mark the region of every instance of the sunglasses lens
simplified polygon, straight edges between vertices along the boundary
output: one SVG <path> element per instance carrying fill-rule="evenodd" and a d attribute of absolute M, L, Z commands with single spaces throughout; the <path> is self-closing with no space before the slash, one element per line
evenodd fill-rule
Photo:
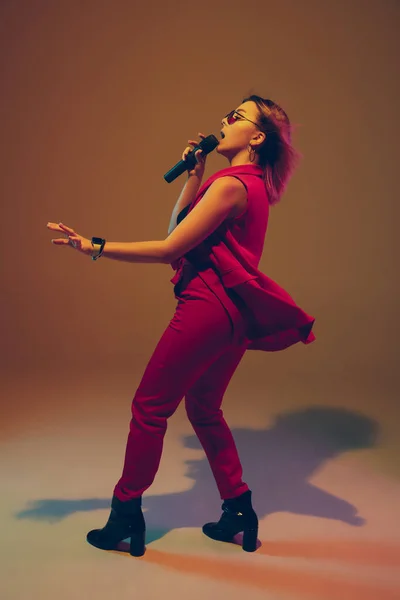
<path fill-rule="evenodd" d="M 236 121 L 236 117 L 234 113 L 234 111 L 233 111 L 227 115 L 227 122 L 229 125 L 234 123 Z"/>

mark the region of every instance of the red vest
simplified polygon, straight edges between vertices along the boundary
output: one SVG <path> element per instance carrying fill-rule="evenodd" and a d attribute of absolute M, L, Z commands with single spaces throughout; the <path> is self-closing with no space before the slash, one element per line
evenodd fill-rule
<path fill-rule="evenodd" d="M 234 219 L 226 220 L 198 246 L 170 265 L 176 272 L 171 281 L 175 286 L 180 280 L 184 263 L 189 262 L 201 272 L 201 276 L 206 280 L 208 269 L 212 268 L 218 275 L 224 287 L 233 292 L 246 313 L 248 349 L 271 351 L 282 350 L 300 341 L 305 344 L 313 342 L 316 336 L 311 332 L 315 319 L 302 310 L 285 290 L 258 269 L 263 250 L 269 215 L 269 204 L 261 167 L 249 164 L 222 169 L 210 177 L 200 188 L 193 202 L 188 209 L 188 213 L 199 202 L 209 187 L 217 178 L 229 175 L 237 177 L 247 189 L 247 210 Z M 210 279 L 209 283 L 215 288 L 215 283 Z"/>

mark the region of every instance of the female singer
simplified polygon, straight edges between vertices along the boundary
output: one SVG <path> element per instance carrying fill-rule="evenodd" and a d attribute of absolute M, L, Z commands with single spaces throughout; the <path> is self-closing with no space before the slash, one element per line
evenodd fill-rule
<path fill-rule="evenodd" d="M 175 412 L 183 397 L 188 417 L 206 453 L 222 500 L 223 514 L 218 522 L 204 524 L 203 533 L 217 541 L 233 542 L 236 533 L 243 532 L 243 550 L 256 551 L 258 519 L 251 502 L 251 490 L 242 478 L 242 468 L 233 437 L 221 409 L 224 393 L 247 348 L 276 352 L 300 341 L 306 345 L 316 339 L 311 330 L 315 319 L 297 306 L 289 294 L 258 269 L 266 235 L 270 205 L 278 204 L 300 156 L 291 144 L 291 126 L 285 111 L 271 100 L 252 94 L 222 119 L 221 141 L 215 150 L 228 160 L 230 166 L 217 172 L 201 185 L 207 159 L 201 150 L 195 151 L 196 164 L 191 170 L 172 214 L 167 238 L 161 241 L 119 243 L 98 238 L 86 239 L 64 224 L 49 223 L 48 227 L 67 236 L 51 241 L 58 245 L 68 245 L 96 260 L 100 257 L 131 262 L 168 263 L 176 271 L 172 281 L 177 302 L 174 315 L 160 339 L 148 363 L 132 402 L 132 414 L 122 473 L 114 488 L 109 519 L 103 528 L 90 531 L 87 535 L 87 542 L 101 549 L 114 549 L 121 540 L 130 538 L 130 553 L 135 556 L 143 556 L 145 548 L 145 523 L 141 507 L 143 494 L 151 485 L 159 467 L 168 418 Z M 182 158 L 199 143 L 189 140 Z"/>

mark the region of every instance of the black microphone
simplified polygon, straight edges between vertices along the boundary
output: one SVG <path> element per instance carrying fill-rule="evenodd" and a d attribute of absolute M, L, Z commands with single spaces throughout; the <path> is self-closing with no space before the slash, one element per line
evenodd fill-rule
<path fill-rule="evenodd" d="M 185 160 L 181 160 L 171 169 L 164 175 L 164 179 L 169 183 L 173 181 L 185 171 L 193 169 L 197 161 L 196 160 L 195 154 L 198 150 L 202 150 L 204 154 L 208 154 L 215 149 L 218 144 L 219 144 L 219 140 L 212 134 L 202 140 L 197 146 L 188 152 Z"/>

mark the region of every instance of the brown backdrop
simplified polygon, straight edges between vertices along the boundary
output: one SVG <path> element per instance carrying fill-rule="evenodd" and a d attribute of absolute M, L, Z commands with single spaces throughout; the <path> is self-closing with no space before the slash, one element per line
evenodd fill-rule
<path fill-rule="evenodd" d="M 133 264 L 104 259 L 95 262 L 69 248 L 53 247 L 47 221 L 62 221 L 87 237 L 102 236 L 111 241 L 161 240 L 166 237 L 171 212 L 184 182 L 184 176 L 167 185 L 162 175 L 178 161 L 189 137 L 219 132 L 221 118 L 251 92 L 274 99 L 283 106 L 297 127 L 294 142 L 305 157 L 280 205 L 273 209 L 260 268 L 288 290 L 305 310 L 316 317 L 316 342 L 308 347 L 298 345 L 282 353 L 247 352 L 239 369 L 237 382 L 265 389 L 269 377 L 284 380 L 305 375 L 327 382 L 344 378 L 387 389 L 397 381 L 398 241 L 399 90 L 397 72 L 399 50 L 399 2 L 389 1 L 340 0 L 336 2 L 284 0 L 277 3 L 201 2 L 196 4 L 117 1 L 2 1 L 0 5 L 1 115 L 1 262 L 2 274 L 1 365 L 5 382 L 58 377 L 64 386 L 74 377 L 89 373 L 95 377 L 122 374 L 132 377 L 132 393 L 152 351 L 174 311 L 173 272 L 169 265 Z M 209 158 L 205 177 L 229 164 L 214 152 Z M 33 401 L 28 394 L 18 398 L 18 410 Z M 8 393 L 2 399 L 7 415 L 13 410 Z"/>

